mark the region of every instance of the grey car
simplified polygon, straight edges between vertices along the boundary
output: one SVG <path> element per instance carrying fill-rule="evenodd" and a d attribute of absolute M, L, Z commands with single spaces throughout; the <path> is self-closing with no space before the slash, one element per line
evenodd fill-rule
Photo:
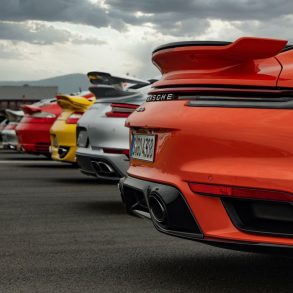
<path fill-rule="evenodd" d="M 95 85 L 89 89 L 95 94 L 97 99 L 96 103 L 82 116 L 78 123 L 77 130 L 77 162 L 82 172 L 88 175 L 96 176 L 100 179 L 104 179 L 117 181 L 126 174 L 129 164 L 129 130 L 125 126 L 125 121 L 129 115 L 145 101 L 153 80 L 146 82 L 134 79 L 115 77 L 111 76 L 108 80 L 108 84 L 97 80 L 93 77 L 101 73 L 89 73 L 90 81 Z M 125 82 L 134 84 L 125 90 L 120 84 Z"/>

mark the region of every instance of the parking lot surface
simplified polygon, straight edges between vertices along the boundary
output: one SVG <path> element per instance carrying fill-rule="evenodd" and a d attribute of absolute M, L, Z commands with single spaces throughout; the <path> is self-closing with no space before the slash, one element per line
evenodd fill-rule
<path fill-rule="evenodd" d="M 210 247 L 199 243 L 175 238 L 161 234 L 155 230 L 150 222 L 129 216 L 125 213 L 116 184 L 101 182 L 80 173 L 78 169 L 66 164 L 51 161 L 44 158 L 21 154 L 10 151 L 0 150 L 0 292 L 293 292 L 293 259 L 282 257 L 237 252 Z"/>

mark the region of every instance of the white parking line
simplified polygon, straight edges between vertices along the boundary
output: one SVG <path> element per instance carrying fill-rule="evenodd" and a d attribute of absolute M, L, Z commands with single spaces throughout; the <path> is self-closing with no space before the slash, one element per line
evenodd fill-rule
<path fill-rule="evenodd" d="M 45 164 L 43 163 L 50 164 L 62 164 L 59 162 L 57 162 L 45 160 L 0 160 L 0 164 Z"/>

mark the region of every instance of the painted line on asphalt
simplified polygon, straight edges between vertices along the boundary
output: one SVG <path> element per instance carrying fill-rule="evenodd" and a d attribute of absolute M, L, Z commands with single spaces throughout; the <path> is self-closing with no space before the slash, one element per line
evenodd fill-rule
<path fill-rule="evenodd" d="M 0 160 L 0 164 L 40 164 L 40 163 L 42 164 L 47 163 L 45 164 L 49 164 L 62 165 L 60 164 L 62 163 L 58 162 L 43 160 Z"/>

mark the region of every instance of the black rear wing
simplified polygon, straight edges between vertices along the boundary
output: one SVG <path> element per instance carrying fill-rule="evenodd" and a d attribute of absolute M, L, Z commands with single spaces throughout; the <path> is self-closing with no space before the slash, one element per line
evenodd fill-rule
<path fill-rule="evenodd" d="M 95 72 L 89 72 L 87 75 L 91 84 L 96 85 L 110 85 L 119 87 L 123 88 L 123 83 L 134 84 L 138 84 L 142 86 L 150 84 L 148 83 L 150 82 L 135 78 L 132 78 L 128 76 L 125 77 L 121 76 L 113 76 L 109 73 L 103 72 L 93 71 Z"/>
<path fill-rule="evenodd" d="M 142 95 L 138 91 L 134 90 L 130 91 L 117 88 L 113 86 L 105 85 L 101 85 L 97 86 L 93 86 L 88 89 L 95 95 L 97 102 L 106 99 L 106 100 L 111 99 L 118 100 L 126 98 L 131 98 L 135 96 L 137 96 L 138 97 Z"/>

